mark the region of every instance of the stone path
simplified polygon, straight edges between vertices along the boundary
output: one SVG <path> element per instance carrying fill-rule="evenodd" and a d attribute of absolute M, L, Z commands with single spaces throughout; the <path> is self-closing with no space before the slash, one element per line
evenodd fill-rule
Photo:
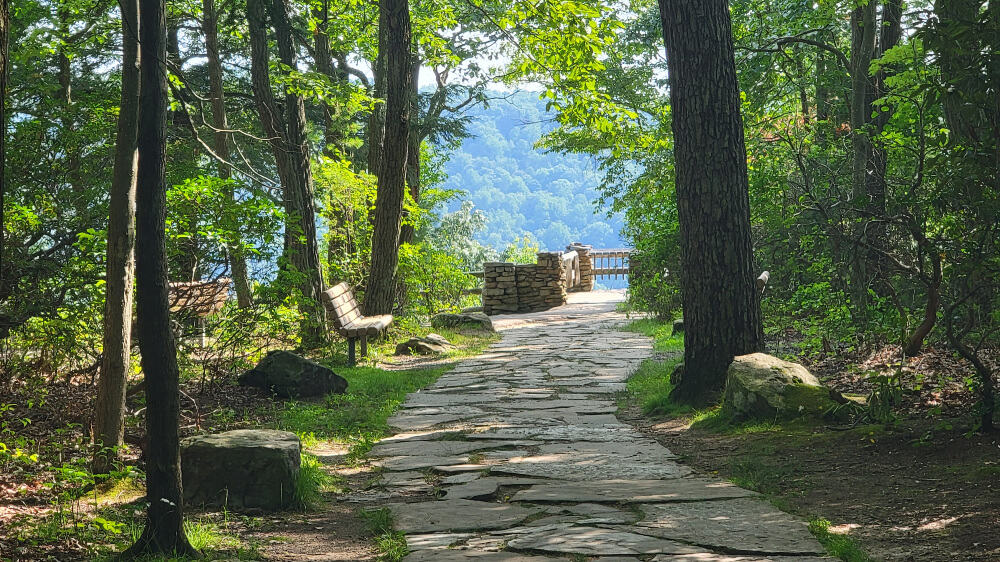
<path fill-rule="evenodd" d="M 749 491 L 692 472 L 667 449 L 616 419 L 616 393 L 624 389 L 626 377 L 653 353 L 648 337 L 620 331 L 628 319 L 614 310 L 618 292 L 575 294 L 569 305 L 544 313 L 496 318 L 504 337 L 482 355 L 464 362 L 423 391 L 411 394 L 400 412 L 389 421 L 401 433 L 378 443 L 371 452 L 383 469 L 378 486 L 392 511 L 396 528 L 406 533 L 410 562 L 463 560 L 525 562 L 567 559 L 742 562 L 821 560 L 823 549 L 807 530 L 806 522 L 778 510 Z"/>

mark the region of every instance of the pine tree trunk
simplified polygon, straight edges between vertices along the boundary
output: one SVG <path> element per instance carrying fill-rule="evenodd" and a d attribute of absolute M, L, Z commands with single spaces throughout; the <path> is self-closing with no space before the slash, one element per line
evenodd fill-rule
<path fill-rule="evenodd" d="M 136 267 L 137 295 L 136 301 L 139 344 L 145 378 L 147 447 L 145 469 L 149 504 L 145 528 L 138 541 L 123 554 L 126 559 L 145 554 L 198 555 L 186 538 L 183 527 L 183 505 L 178 428 L 179 418 L 178 369 L 174 336 L 170 328 L 166 251 L 165 246 L 166 188 L 165 184 L 167 91 L 164 0 L 140 0 L 140 34 L 141 56 L 138 143 Z"/>
<path fill-rule="evenodd" d="M 123 444 L 123 418 L 127 377 L 130 370 L 133 288 L 135 260 L 136 150 L 138 119 L 139 89 L 139 47 L 136 32 L 138 28 L 138 0 L 123 0 L 120 4 L 122 20 L 122 93 L 117 127 L 116 148 L 110 199 L 110 216 L 108 230 L 104 317 L 103 351 L 95 407 L 94 435 L 96 447 L 92 471 L 96 474 L 107 474 L 117 456 L 116 450 Z"/>
<path fill-rule="evenodd" d="M 218 164 L 218 177 L 225 180 L 231 178 L 232 172 L 228 139 L 228 135 L 225 131 L 229 129 L 225 101 L 222 64 L 218 44 L 218 18 L 214 0 L 203 0 L 203 29 L 207 54 L 207 64 L 210 83 L 210 94 L 212 101 L 213 126 L 217 129 L 213 135 L 213 150 L 221 160 Z M 227 252 L 236 292 L 238 305 L 242 308 L 252 305 L 252 292 L 250 287 L 246 260 L 240 247 L 229 247 Z M 230 189 L 230 197 L 234 198 L 234 193 Z"/>
<path fill-rule="evenodd" d="M 681 282 L 685 330 L 685 374 L 671 396 L 683 403 L 703 404 L 711 400 L 724 385 L 726 372 L 734 357 L 762 349 L 761 315 L 753 265 L 746 156 L 729 11 L 727 0 L 658 0 L 667 54 L 675 149 L 676 187 L 681 246 Z"/>
<path fill-rule="evenodd" d="M 365 311 L 367 315 L 386 314 L 393 310 L 398 262 L 398 247 L 405 189 L 405 180 L 410 120 L 410 82 L 412 78 L 410 63 L 411 31 L 408 0 L 383 0 L 380 4 L 380 45 L 385 44 L 386 78 L 386 106 L 385 127 L 377 189 L 371 263 L 365 298 Z"/>

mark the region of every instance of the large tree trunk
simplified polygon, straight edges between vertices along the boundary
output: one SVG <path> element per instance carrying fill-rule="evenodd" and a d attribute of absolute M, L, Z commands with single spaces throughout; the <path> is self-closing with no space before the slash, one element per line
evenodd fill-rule
<path fill-rule="evenodd" d="M 213 135 L 213 149 L 219 158 L 218 167 L 218 177 L 222 179 L 230 179 L 232 174 L 227 130 L 229 129 L 225 102 L 222 65 L 218 45 L 218 19 L 214 0 L 203 0 L 203 30 L 205 37 L 212 109 L 213 125 L 216 130 Z M 252 305 L 252 294 L 249 282 L 246 260 L 240 247 L 229 247 L 227 252 L 236 292 L 238 305 L 242 308 Z M 235 196 L 230 189 L 230 197 Z"/>
<path fill-rule="evenodd" d="M 386 53 L 388 46 L 386 42 L 387 38 L 380 31 L 378 46 L 378 52 L 372 68 L 374 75 L 372 97 L 378 100 L 369 117 L 366 142 L 368 146 L 367 159 L 368 173 L 378 176 L 381 172 L 381 161 L 383 153 L 383 144 L 385 135 L 387 102 L 386 97 L 387 78 Z M 380 28 L 382 16 L 380 12 Z"/>
<path fill-rule="evenodd" d="M 421 66 L 420 59 L 415 53 L 412 57 L 410 70 L 411 76 L 409 95 L 411 125 L 408 140 L 406 171 L 405 178 L 408 192 L 414 203 L 419 203 L 421 192 L 421 178 L 420 174 L 421 160 L 420 150 L 422 145 L 423 135 L 419 101 L 419 74 Z M 413 224 L 403 224 L 401 230 L 399 245 L 412 243 L 415 236 L 415 229 Z"/>
<path fill-rule="evenodd" d="M 391 313 L 393 307 L 396 284 L 396 272 L 398 264 L 398 247 L 405 189 L 405 179 L 410 121 L 410 82 L 412 78 L 410 63 L 411 30 L 408 0 L 384 0 L 380 2 L 379 43 L 385 45 L 386 77 L 386 103 L 385 128 L 378 181 L 372 249 L 371 267 L 365 297 L 365 312 L 370 315 Z"/>
<path fill-rule="evenodd" d="M 6 182 L 5 168 L 6 146 L 6 128 L 7 122 L 6 105 L 9 59 L 9 29 L 10 25 L 9 0 L 0 0 L 0 127 L 4 132 L 0 137 L 0 287 L 5 286 L 4 273 L 6 272 L 5 263 L 6 229 L 5 222 L 5 204 Z"/>
<path fill-rule="evenodd" d="M 681 245 L 681 282 L 685 328 L 685 374 L 671 396 L 680 402 L 700 404 L 711 400 L 724 385 L 727 369 L 735 356 L 761 350 L 763 340 L 759 297 L 756 287 L 750 231 L 748 172 L 729 11 L 727 0 L 659 0 L 664 39 L 666 43 L 675 148 L 676 186 Z"/>
<path fill-rule="evenodd" d="M 170 325 L 165 237 L 166 193 L 165 183 L 167 87 L 164 0 L 140 0 L 140 43 L 141 47 L 140 106 L 138 133 L 137 231 L 136 245 L 137 305 L 138 336 L 146 389 L 146 425 L 148 441 L 145 466 L 148 507 L 146 524 L 140 539 L 125 552 L 126 559 L 146 554 L 198 555 L 186 538 L 183 527 L 183 497 L 181 479 L 178 429 L 179 415 L 178 369 L 174 337 Z"/>
<path fill-rule="evenodd" d="M 103 352 L 95 408 L 94 434 L 96 447 L 92 469 L 95 474 L 104 474 L 110 471 L 112 461 L 117 458 L 117 449 L 123 444 L 123 417 L 127 376 L 130 369 L 135 237 L 136 173 L 136 152 L 139 94 L 139 46 L 136 34 L 138 27 L 138 0 L 123 0 L 120 4 L 122 23 L 122 93 L 117 127 L 116 148 L 110 199 L 110 215 L 107 238 L 106 291 L 104 316 Z"/>
<path fill-rule="evenodd" d="M 251 69 L 254 94 L 264 129 L 268 136 L 277 162 L 284 193 L 283 198 L 286 212 L 285 257 L 300 278 L 299 287 L 300 292 L 299 307 L 303 320 L 300 334 L 305 347 L 313 347 L 325 339 L 325 314 L 321 299 L 323 284 L 316 233 L 314 194 L 306 134 L 304 101 L 301 96 L 291 91 L 285 92 L 284 115 L 279 114 L 271 89 L 268 73 L 267 18 L 273 23 L 281 62 L 290 68 L 296 68 L 295 51 L 285 0 L 273 0 L 268 7 L 266 0 L 249 0 L 247 4 L 251 47 Z"/>
<path fill-rule="evenodd" d="M 851 133 L 853 153 L 852 184 L 852 201 L 855 211 L 864 215 L 870 208 L 867 179 L 868 164 L 872 159 L 872 145 L 869 127 L 872 104 L 874 100 L 874 82 L 868 71 L 875 54 L 877 32 L 876 25 L 876 1 L 870 1 L 853 9 L 851 16 L 852 39 L 851 48 L 851 72 L 852 78 L 851 107 Z M 852 297 L 855 317 L 859 324 L 864 324 L 867 313 L 868 292 L 871 282 L 871 273 L 868 269 L 868 252 L 860 247 L 852 255 L 851 272 Z M 869 221 L 864 218 L 859 221 L 852 235 L 858 243 L 867 242 Z"/>

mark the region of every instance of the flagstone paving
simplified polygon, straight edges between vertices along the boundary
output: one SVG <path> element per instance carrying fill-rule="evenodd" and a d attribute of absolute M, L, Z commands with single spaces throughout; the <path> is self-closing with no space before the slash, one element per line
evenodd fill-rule
<path fill-rule="evenodd" d="M 806 522 L 774 508 L 754 493 L 702 475 L 679 463 L 673 453 L 614 417 L 616 393 L 624 389 L 627 377 L 653 352 L 649 338 L 621 330 L 629 319 L 614 310 L 621 293 L 596 292 L 572 295 L 571 304 L 543 313 L 494 318 L 503 339 L 477 358 L 467 360 L 425 390 L 412 394 L 390 422 L 400 433 L 377 444 L 372 451 L 383 471 L 377 488 L 388 498 L 395 528 L 406 533 L 409 554 L 406 562 L 468 560 L 491 562 L 534 562 L 583 557 L 607 562 L 644 560 L 703 562 L 806 561 L 822 560 L 823 548 L 808 531 Z"/>

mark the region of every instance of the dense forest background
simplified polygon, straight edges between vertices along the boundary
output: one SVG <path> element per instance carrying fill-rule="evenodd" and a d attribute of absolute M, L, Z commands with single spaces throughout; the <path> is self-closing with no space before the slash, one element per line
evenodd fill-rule
<path fill-rule="evenodd" d="M 477 106 L 468 112 L 470 137 L 452 149 L 443 165 L 446 175 L 441 187 L 468 192 L 462 199 L 485 214 L 485 227 L 475 238 L 482 243 L 502 250 L 515 239 L 528 235 L 544 250 L 561 250 L 571 242 L 578 241 L 605 249 L 625 246 L 621 238 L 622 221 L 619 215 L 608 216 L 608 210 L 599 203 L 601 177 L 594 159 L 584 155 L 555 153 L 536 146 L 537 141 L 556 128 L 555 115 L 546 111 L 545 104 L 537 92 L 504 93 L 490 90 L 486 95 L 493 100 L 486 106 Z M 461 209 L 462 201 L 455 201 L 448 207 L 451 212 Z"/>

